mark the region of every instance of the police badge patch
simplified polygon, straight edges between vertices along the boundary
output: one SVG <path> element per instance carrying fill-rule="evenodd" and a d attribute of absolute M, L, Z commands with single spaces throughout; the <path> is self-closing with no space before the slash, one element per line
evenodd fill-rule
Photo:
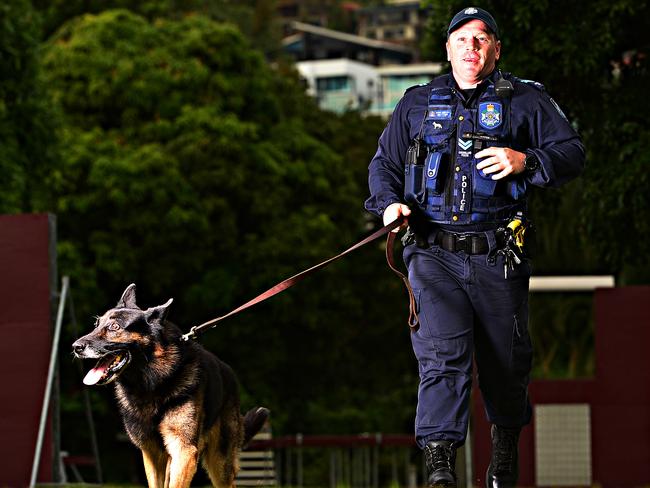
<path fill-rule="evenodd" d="M 479 105 L 479 124 L 486 129 L 494 129 L 500 126 L 502 121 L 502 107 L 501 103 L 495 102 L 486 102 Z"/>

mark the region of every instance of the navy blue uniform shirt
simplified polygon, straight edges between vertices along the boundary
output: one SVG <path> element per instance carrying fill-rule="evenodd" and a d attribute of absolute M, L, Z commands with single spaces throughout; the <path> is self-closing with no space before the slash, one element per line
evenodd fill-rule
<path fill-rule="evenodd" d="M 513 85 L 514 90 L 510 99 L 510 132 L 508 146 L 517 151 L 534 153 L 541 164 L 537 170 L 516 175 L 509 175 L 505 178 L 522 178 L 526 186 L 557 187 L 579 175 L 584 167 L 585 152 L 581 140 L 560 109 L 541 84 L 524 80 L 505 74 L 504 78 L 509 79 Z M 410 144 L 417 138 L 430 103 L 429 98 L 433 84 L 448 86 L 453 95 L 451 99 L 452 112 L 476 110 L 477 102 L 488 85 L 493 85 L 498 76 L 496 69 L 491 75 L 480 83 L 467 101 L 451 74 L 444 75 L 425 85 L 409 88 L 397 105 L 387 125 L 379 139 L 378 149 L 369 166 L 369 178 L 370 196 L 365 203 L 366 209 L 380 217 L 385 208 L 392 203 L 404 203 L 404 174 L 406 154 Z"/>

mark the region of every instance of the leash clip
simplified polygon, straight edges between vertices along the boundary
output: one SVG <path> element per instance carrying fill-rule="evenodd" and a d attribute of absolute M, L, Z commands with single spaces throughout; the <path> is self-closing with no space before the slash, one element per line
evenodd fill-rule
<path fill-rule="evenodd" d="M 193 326 L 188 333 L 181 336 L 181 341 L 187 342 L 191 339 L 195 339 L 197 338 L 196 331 L 196 326 Z"/>

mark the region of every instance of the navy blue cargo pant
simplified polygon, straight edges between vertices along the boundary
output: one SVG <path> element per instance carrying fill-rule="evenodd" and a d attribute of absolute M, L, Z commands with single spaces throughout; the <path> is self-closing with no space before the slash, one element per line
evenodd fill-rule
<path fill-rule="evenodd" d="M 435 245 L 425 250 L 412 243 L 404 248 L 404 259 L 417 302 L 420 324 L 419 330 L 411 334 L 413 350 L 418 361 L 420 379 L 415 429 L 417 443 L 421 448 L 430 440 L 451 440 L 459 446 L 463 444 L 467 433 L 472 377 L 472 359 L 475 354 L 479 382 L 489 422 L 503 426 L 520 427 L 530 422 L 531 410 L 527 392 L 532 356 L 532 349 L 528 332 L 528 286 L 531 269 L 527 261 L 508 271 L 508 278 L 504 278 L 504 256 L 491 254 L 489 262 L 486 255 L 469 255 L 463 252 L 449 252 Z"/>

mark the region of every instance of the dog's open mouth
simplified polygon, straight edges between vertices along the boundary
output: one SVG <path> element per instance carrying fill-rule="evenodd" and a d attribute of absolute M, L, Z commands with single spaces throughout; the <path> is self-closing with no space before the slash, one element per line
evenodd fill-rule
<path fill-rule="evenodd" d="M 105 385 L 115 380 L 129 363 L 131 359 L 131 354 L 127 351 L 117 351 L 119 352 L 110 353 L 102 357 L 97 363 L 94 368 L 89 371 L 83 379 L 83 383 L 87 385 Z"/>

